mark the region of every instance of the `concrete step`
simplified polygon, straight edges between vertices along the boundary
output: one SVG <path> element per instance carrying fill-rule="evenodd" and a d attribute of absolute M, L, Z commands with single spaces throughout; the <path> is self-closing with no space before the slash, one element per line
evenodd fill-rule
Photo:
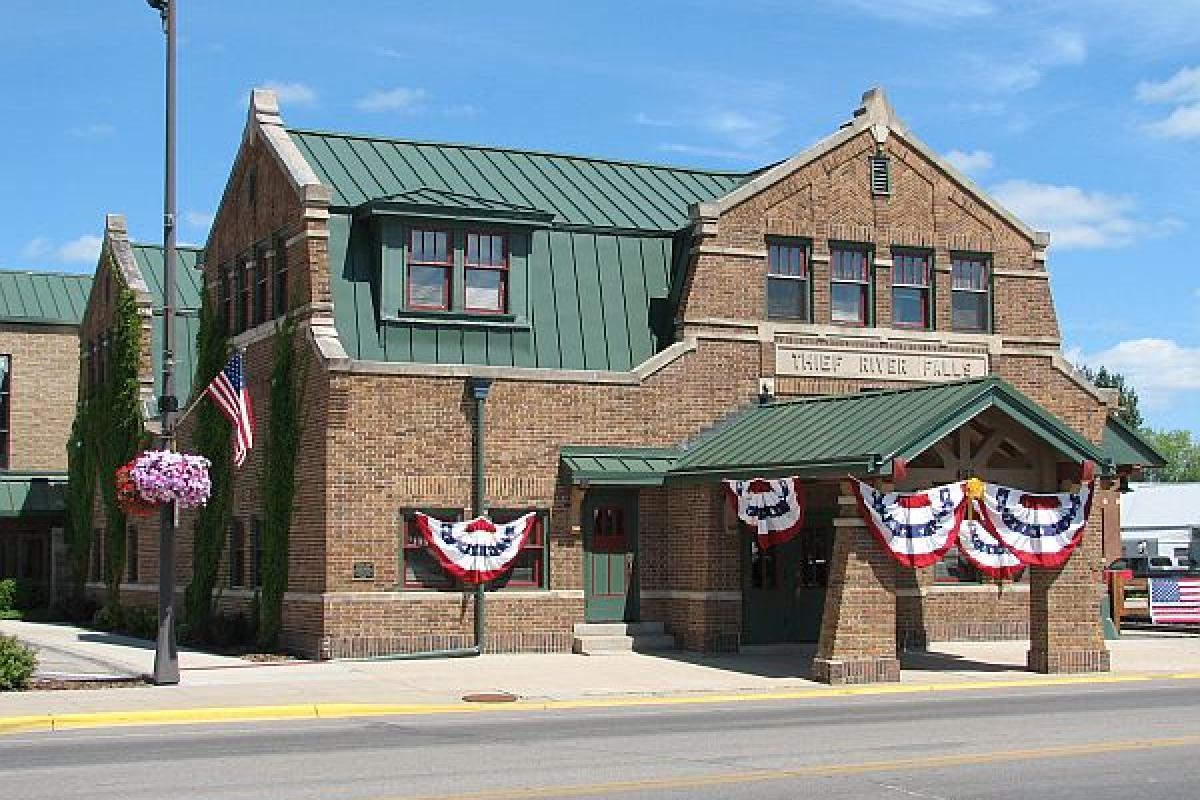
<path fill-rule="evenodd" d="M 574 625 L 573 652 L 586 655 L 598 655 L 637 652 L 653 652 L 678 649 L 673 635 L 665 634 L 663 622 L 642 622 L 640 623 L 585 623 Z"/>
<path fill-rule="evenodd" d="M 577 636 L 633 636 L 663 634 L 665 630 L 664 622 L 644 621 L 643 622 L 585 623 L 578 623 L 573 626 L 573 633 Z"/>

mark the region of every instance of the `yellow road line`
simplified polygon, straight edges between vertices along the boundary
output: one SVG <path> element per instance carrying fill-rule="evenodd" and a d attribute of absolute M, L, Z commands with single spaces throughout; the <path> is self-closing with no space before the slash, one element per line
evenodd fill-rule
<path fill-rule="evenodd" d="M 684 706 L 847 697 L 1048 687 L 1095 684 L 1139 683 L 1161 680 L 1199 680 L 1200 671 L 1158 674 L 1107 674 L 984 681 L 947 682 L 923 684 L 878 684 L 755 692 L 756 691 L 654 696 L 615 696 L 567 700 L 523 701 L 493 704 L 451 703 L 409 704 L 341 703 L 90 712 L 0 717 L 0 734 L 121 726 L 181 724 L 235 721 L 266 721 L 296 719 L 340 719 L 370 716 L 395 716 L 536 711 L 661 706 Z"/>
<path fill-rule="evenodd" d="M 547 787 L 485 790 L 475 792 L 408 797 L 407 800 L 534 800 L 542 798 L 597 796 L 654 790 L 693 789 L 818 777 L 830 778 L 873 773 L 963 767 L 1005 762 L 1100 755 L 1168 747 L 1200 746 L 1200 735 L 1145 740 L 1108 741 L 1005 751 L 992 751 L 853 763 L 821 764 L 790 769 L 760 770 L 654 779 L 603 782 Z M 399 800 L 396 796 L 375 800 Z"/>

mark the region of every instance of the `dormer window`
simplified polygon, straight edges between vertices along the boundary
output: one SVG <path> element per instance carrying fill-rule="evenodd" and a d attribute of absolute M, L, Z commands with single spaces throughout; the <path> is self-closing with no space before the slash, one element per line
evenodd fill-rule
<path fill-rule="evenodd" d="M 449 232 L 411 229 L 409 240 L 407 299 L 408 308 L 418 310 L 450 310 L 451 278 L 454 262 Z"/>
<path fill-rule="evenodd" d="M 464 263 L 464 307 L 468 311 L 499 314 L 506 312 L 508 259 L 507 236 L 469 232 L 466 235 L 466 249 Z"/>

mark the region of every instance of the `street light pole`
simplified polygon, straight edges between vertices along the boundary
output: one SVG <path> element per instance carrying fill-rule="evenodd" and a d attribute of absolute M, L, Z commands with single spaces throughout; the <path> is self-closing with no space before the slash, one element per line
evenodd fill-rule
<path fill-rule="evenodd" d="M 175 393 L 174 371 L 176 270 L 175 104 L 176 16 L 178 0 L 147 0 L 148 4 L 159 12 L 166 38 L 166 81 L 164 227 L 164 256 L 162 338 L 162 383 L 158 401 L 161 424 L 161 447 L 165 450 L 174 449 L 175 432 L 174 428 L 178 402 Z M 175 522 L 176 506 L 173 501 L 163 504 L 160 515 L 159 569 L 159 620 L 152 680 L 155 685 L 178 684 L 180 680 L 174 606 L 175 580 Z"/>

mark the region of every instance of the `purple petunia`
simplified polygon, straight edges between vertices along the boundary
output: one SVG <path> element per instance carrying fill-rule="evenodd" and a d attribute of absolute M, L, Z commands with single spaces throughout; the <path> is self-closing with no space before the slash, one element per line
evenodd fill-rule
<path fill-rule="evenodd" d="M 211 492 L 211 484 L 209 474 L 210 461 L 203 457 L 164 450 L 144 451 L 135 459 L 130 476 L 139 493 L 146 502 L 157 504 L 174 501 L 184 507 L 196 507 L 205 505 Z"/>

